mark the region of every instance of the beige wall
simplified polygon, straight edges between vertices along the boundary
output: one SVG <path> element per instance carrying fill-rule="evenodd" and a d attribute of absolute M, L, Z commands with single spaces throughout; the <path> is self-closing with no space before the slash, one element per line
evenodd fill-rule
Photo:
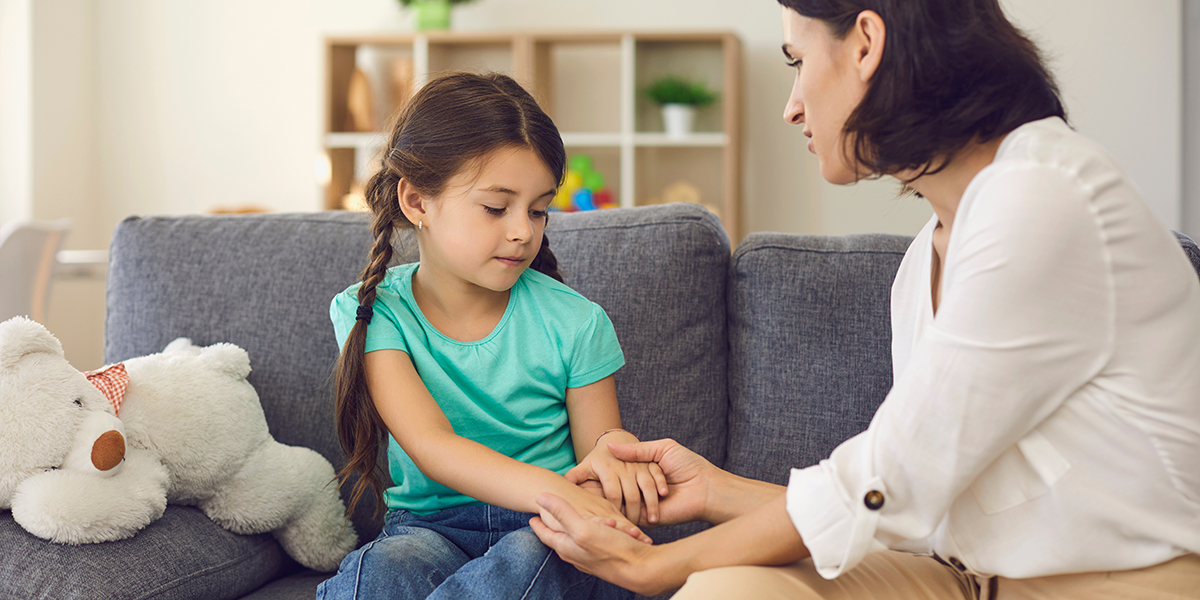
<path fill-rule="evenodd" d="M 395 0 L 213 0 L 194 2 L 164 0 L 0 0 L 0 74 L 21 73 L 20 48 L 33 49 L 26 107 L 7 79 L 0 103 L 0 128 L 33 114 L 28 150 L 10 128 L 0 134 L 0 156 L 30 157 L 27 172 L 16 162 L 0 161 L 0 173 L 18 172 L 16 179 L 0 180 L 0 217 L 10 219 L 32 204 L 31 214 L 44 218 L 71 216 L 76 222 L 69 247 L 104 247 L 116 223 L 129 214 L 204 212 L 218 206 L 256 205 L 279 211 L 313 211 L 321 205 L 315 166 L 320 155 L 322 36 L 328 33 L 404 30 L 412 25 Z M 895 183 L 875 180 L 840 189 L 821 181 L 798 128 L 784 126 L 780 118 L 793 73 L 781 63 L 779 5 L 767 0 L 481 0 L 456 9 L 456 28 L 473 30 L 491 28 L 732 29 L 743 39 L 745 55 L 744 217 L 747 229 L 829 234 L 877 231 L 913 234 L 931 213 L 921 201 L 895 198 Z M 1047 48 L 1077 128 L 1106 145 L 1144 191 L 1147 200 L 1169 225 L 1178 226 L 1180 210 L 1181 1 L 1073 0 L 1001 0 L 1011 15 Z M 80 368 L 94 367 L 101 359 L 102 288 L 75 289 L 65 284 L 54 292 L 50 324 Z M 28 43 L 5 34 L 28 13 Z"/>

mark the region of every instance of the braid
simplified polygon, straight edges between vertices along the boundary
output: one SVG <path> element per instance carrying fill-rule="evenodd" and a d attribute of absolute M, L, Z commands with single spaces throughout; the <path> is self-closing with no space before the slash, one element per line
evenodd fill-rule
<path fill-rule="evenodd" d="M 376 288 L 386 275 L 388 266 L 394 254 L 394 249 L 391 241 L 395 228 L 394 222 L 390 216 L 379 212 L 375 218 L 372 229 L 375 239 L 370 252 L 370 259 L 361 276 L 362 282 L 358 292 L 358 298 L 360 306 L 373 306 L 376 295 Z"/>
<path fill-rule="evenodd" d="M 338 438 L 348 460 L 338 473 L 340 488 L 355 472 L 361 475 L 352 487 L 348 511 L 352 512 L 368 489 L 372 489 L 377 515 L 382 506 L 383 486 L 383 472 L 377 461 L 378 448 L 387 429 L 375 407 L 367 386 L 364 368 L 364 356 L 368 319 L 356 320 L 339 357 L 335 380 L 336 395 L 335 408 Z M 399 208 L 396 188 L 399 178 L 385 164 L 385 168 L 371 178 L 366 187 L 366 196 L 375 213 L 372 229 L 375 239 L 370 251 L 369 261 L 362 274 L 357 296 L 359 307 L 374 307 L 377 288 L 385 277 L 394 253 L 392 239 L 398 222 L 407 224 Z"/>

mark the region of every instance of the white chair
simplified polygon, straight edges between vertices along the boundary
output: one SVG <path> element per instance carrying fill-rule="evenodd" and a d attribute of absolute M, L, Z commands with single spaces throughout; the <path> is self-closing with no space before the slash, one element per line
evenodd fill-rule
<path fill-rule="evenodd" d="M 56 221 L 28 221 L 7 223 L 0 230 L 0 308 L 0 322 L 19 315 L 27 316 L 36 321 L 44 323 L 56 262 L 56 256 L 70 228 L 69 218 Z"/>

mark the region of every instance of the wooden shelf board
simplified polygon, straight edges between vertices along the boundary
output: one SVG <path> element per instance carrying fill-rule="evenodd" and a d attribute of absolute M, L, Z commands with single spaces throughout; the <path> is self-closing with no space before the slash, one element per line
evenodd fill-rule
<path fill-rule="evenodd" d="M 622 134 L 614 132 L 562 132 L 561 136 L 566 147 L 620 147 L 622 140 Z"/>
<path fill-rule="evenodd" d="M 718 132 L 700 132 L 681 137 L 670 137 L 663 133 L 637 133 L 634 137 L 634 145 L 638 147 L 664 147 L 669 146 L 692 147 L 724 147 L 728 141 L 726 134 Z"/>

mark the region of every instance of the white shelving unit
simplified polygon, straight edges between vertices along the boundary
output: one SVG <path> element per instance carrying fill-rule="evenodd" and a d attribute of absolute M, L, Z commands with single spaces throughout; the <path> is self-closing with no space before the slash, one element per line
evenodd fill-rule
<path fill-rule="evenodd" d="M 670 32 L 490 32 L 341 36 L 326 39 L 327 60 L 326 129 L 323 142 L 330 159 L 331 175 L 326 197 L 326 208 L 342 208 L 344 198 L 376 165 L 368 164 L 386 141 L 386 133 L 346 131 L 348 83 L 355 68 L 373 72 L 377 88 L 387 84 L 379 74 L 389 71 L 380 62 L 411 61 L 412 88 L 416 89 L 434 73 L 451 70 L 508 72 L 529 89 L 558 124 L 568 153 L 592 153 L 598 168 L 605 172 L 621 206 L 635 206 L 660 200 L 656 195 L 674 181 L 685 180 L 699 191 L 704 203 L 720 216 L 734 243 L 740 238 L 741 207 L 740 124 L 741 87 L 740 42 L 729 32 L 674 31 Z M 672 73 L 704 81 L 719 92 L 719 103 L 703 112 L 696 132 L 684 137 L 669 137 L 662 133 L 657 108 L 641 97 L 640 90 L 653 78 Z M 381 123 L 396 108 L 376 89 L 377 111 Z M 365 49 L 373 61 L 363 60 Z"/>

